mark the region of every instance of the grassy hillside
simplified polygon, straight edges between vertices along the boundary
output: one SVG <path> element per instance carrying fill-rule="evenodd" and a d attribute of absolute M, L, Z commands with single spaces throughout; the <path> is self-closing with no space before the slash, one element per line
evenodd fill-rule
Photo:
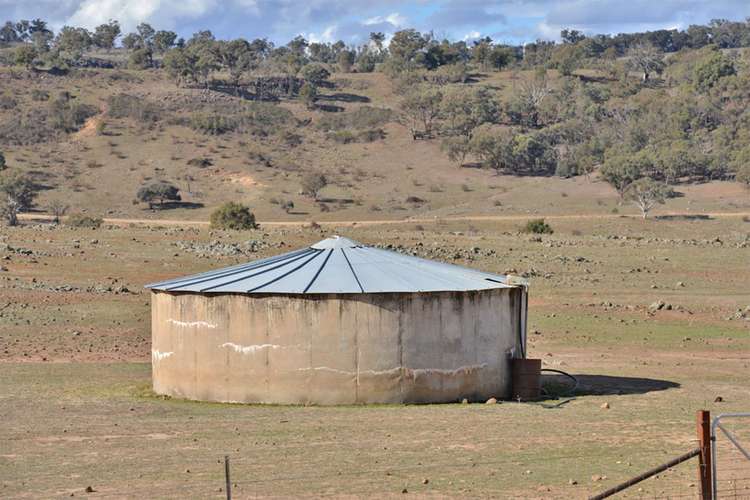
<path fill-rule="evenodd" d="M 501 175 L 472 163 L 462 167 L 446 158 L 439 139 L 414 140 L 399 114 L 403 96 L 397 93 L 396 84 L 382 73 L 334 74 L 328 88 L 321 88 L 313 111 L 296 98 L 283 98 L 274 103 L 252 101 L 226 91 L 179 87 L 162 70 L 76 69 L 63 76 L 14 68 L 0 68 L 0 79 L 3 83 L 0 143 L 8 165 L 30 174 L 43 188 L 34 209 L 44 211 L 53 200 L 64 200 L 74 210 L 102 216 L 130 218 L 173 218 L 206 220 L 210 211 L 225 200 L 249 204 L 261 220 L 366 220 L 439 217 L 467 214 L 482 215 L 635 212 L 622 204 L 615 190 L 595 175 L 564 178 L 553 176 L 529 177 Z M 738 183 L 713 183 L 677 187 L 684 196 L 670 200 L 664 210 L 747 211 L 749 197 Z M 533 71 L 516 70 L 473 74 L 469 86 L 486 88 L 504 102 L 523 84 L 536 78 Z M 87 109 L 86 117 L 66 130 L 35 125 L 35 113 L 53 107 L 63 91 L 69 93 L 68 105 Z M 175 183 L 181 190 L 182 202 L 156 211 L 134 201 L 139 186 L 159 179 Z M 197 120 L 248 115 L 239 130 L 213 135 Z M 301 180 L 312 172 L 323 172 L 330 181 L 316 201 L 301 192 Z M 384 133 L 363 142 L 356 136 L 373 124 Z M 552 88 L 558 88 L 566 81 L 553 70 L 546 75 Z M 295 208 L 287 210 L 281 206 L 290 200 Z M 389 116 L 366 120 L 377 113 Z"/>

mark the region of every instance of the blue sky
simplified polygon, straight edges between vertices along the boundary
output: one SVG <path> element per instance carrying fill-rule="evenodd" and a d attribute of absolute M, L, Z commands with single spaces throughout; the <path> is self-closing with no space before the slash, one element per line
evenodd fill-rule
<path fill-rule="evenodd" d="M 283 43 L 300 34 L 313 41 L 334 41 L 340 39 L 354 44 L 363 42 L 370 31 L 381 31 L 389 34 L 408 26 L 457 40 L 489 36 L 500 42 L 521 43 L 539 38 L 556 39 L 562 28 L 576 28 L 588 33 L 614 33 L 670 28 L 684 28 L 691 24 L 704 24 L 715 18 L 741 20 L 750 15 L 750 0 L 416 0 L 85 0 L 0 0 L 0 20 L 43 17 L 56 29 L 66 24 L 91 27 L 111 19 L 118 19 L 127 31 L 143 20 L 158 28 L 174 30 L 186 38 L 199 29 L 209 29 L 220 38 L 242 37 L 249 38 L 266 37 L 277 43 Z"/>

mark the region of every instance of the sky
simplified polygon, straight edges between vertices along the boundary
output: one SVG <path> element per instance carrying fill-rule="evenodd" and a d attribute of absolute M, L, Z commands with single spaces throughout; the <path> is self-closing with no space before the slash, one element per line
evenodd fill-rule
<path fill-rule="evenodd" d="M 311 41 L 332 42 L 340 39 L 349 44 L 364 43 L 371 31 L 380 31 L 387 35 L 404 28 L 414 28 L 454 40 L 468 40 L 489 36 L 497 42 L 519 44 L 541 38 L 556 40 L 562 28 L 578 29 L 588 34 L 643 31 L 667 28 L 685 28 L 691 24 L 705 24 L 715 17 L 741 21 L 750 15 L 750 0 L 401 0 L 0 0 L 0 20 L 43 18 L 55 29 L 68 25 L 92 28 L 111 19 L 118 19 L 126 32 L 131 31 L 140 22 L 149 22 L 157 29 L 170 29 L 187 38 L 198 30 L 209 29 L 219 38 L 266 38 L 281 45 L 299 34 Z"/>

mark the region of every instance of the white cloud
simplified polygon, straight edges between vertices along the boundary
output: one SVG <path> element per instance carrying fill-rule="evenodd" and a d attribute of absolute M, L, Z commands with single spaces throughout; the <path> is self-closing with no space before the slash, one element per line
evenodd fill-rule
<path fill-rule="evenodd" d="M 465 34 L 462 41 L 475 40 L 481 37 L 481 33 L 480 32 L 475 30 Z"/>
<path fill-rule="evenodd" d="M 209 13 L 217 4 L 217 0 L 84 0 L 67 20 L 68 24 L 92 28 L 111 19 L 118 19 L 126 31 L 132 29 L 139 23 L 144 22 L 159 23 L 165 26 L 173 27 L 177 19 L 184 18 L 198 18 Z"/>
<path fill-rule="evenodd" d="M 308 33 L 302 33 L 302 36 L 307 40 L 312 43 L 331 43 L 335 41 L 336 25 L 328 26 L 322 33 L 316 33 L 312 32 Z"/>
<path fill-rule="evenodd" d="M 396 12 L 395 12 L 385 16 L 375 16 L 367 19 L 362 23 L 367 26 L 371 25 L 384 23 L 388 23 L 396 27 L 401 27 L 407 23 L 407 18 L 404 16 Z"/>

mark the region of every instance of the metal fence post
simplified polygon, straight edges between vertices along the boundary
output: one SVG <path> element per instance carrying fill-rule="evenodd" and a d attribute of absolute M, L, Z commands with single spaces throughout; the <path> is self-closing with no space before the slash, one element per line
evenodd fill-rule
<path fill-rule="evenodd" d="M 700 498 L 703 500 L 713 500 L 712 461 L 712 448 L 710 412 L 706 410 L 701 410 L 697 412 L 697 430 L 700 452 L 698 456 L 699 460 L 698 470 L 700 483 Z"/>
<path fill-rule="evenodd" d="M 225 461 L 225 470 L 226 492 L 226 496 L 227 500 L 231 500 L 232 495 L 231 492 L 230 468 L 230 460 L 228 455 L 225 455 L 224 459 Z"/>

